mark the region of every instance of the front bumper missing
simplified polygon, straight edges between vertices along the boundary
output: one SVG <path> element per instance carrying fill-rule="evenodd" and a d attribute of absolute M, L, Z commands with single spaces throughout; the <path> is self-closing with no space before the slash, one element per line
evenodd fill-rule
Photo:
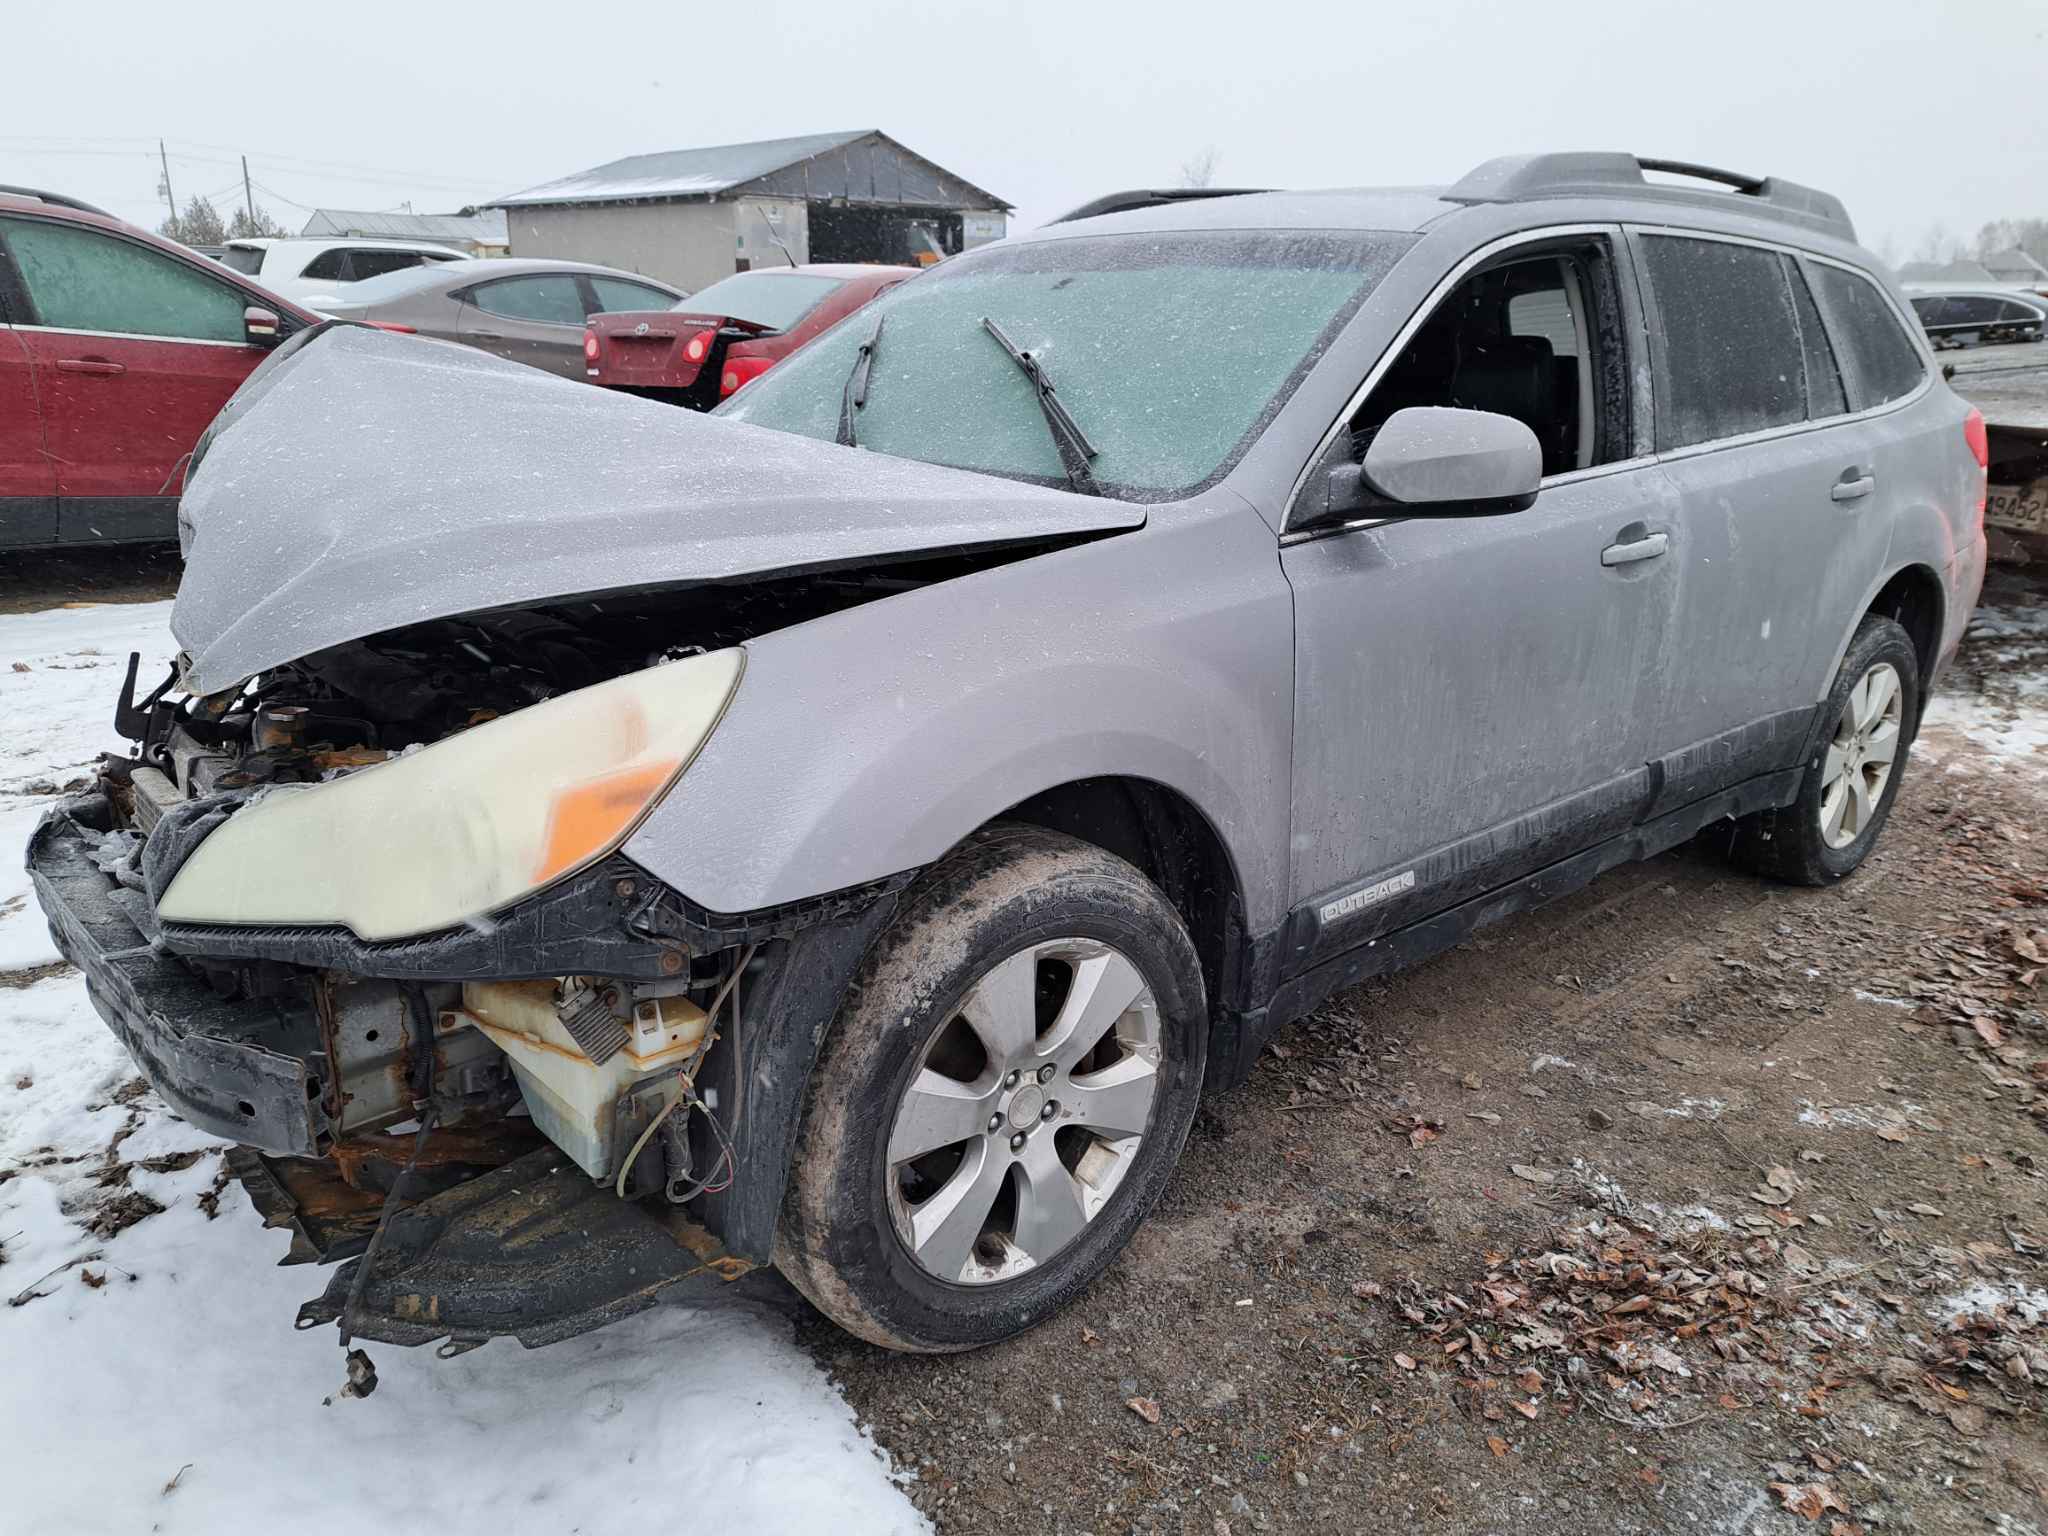
<path fill-rule="evenodd" d="M 349 1185 L 334 1158 L 346 1153 L 392 1155 L 372 1139 L 333 1146 L 311 1059 L 321 1051 L 317 1019 L 308 1000 L 224 1001 L 192 971 L 150 943 L 147 896 L 114 873 L 111 807 L 97 792 L 68 802 L 47 816 L 31 837 L 27 864 L 60 951 L 83 973 L 92 1003 L 160 1096 L 184 1120 L 233 1143 L 227 1162 L 267 1225 L 291 1231 L 287 1264 L 344 1260 L 324 1294 L 300 1310 L 301 1329 L 338 1320 L 384 1202 L 366 1168 Z M 670 1299 L 706 1304 L 773 1293 L 753 1262 L 731 1254 L 711 1232 L 672 1207 L 621 1202 L 550 1145 L 534 1146 L 532 1127 L 521 1121 L 500 1129 L 507 1164 L 475 1177 L 473 1135 L 443 1132 L 446 1156 L 425 1158 L 414 1179 L 467 1178 L 394 1213 L 351 1323 L 356 1336 L 406 1346 L 442 1340 L 449 1355 L 505 1335 L 532 1347 L 564 1339 Z"/>
<path fill-rule="evenodd" d="M 750 1262 L 729 1253 L 714 1235 L 673 1208 L 620 1201 L 552 1147 L 545 1147 L 472 1181 L 393 1214 L 350 1323 L 353 1335 L 407 1347 L 443 1340 L 438 1354 L 452 1357 L 496 1337 L 511 1336 L 529 1348 L 554 1343 L 670 1300 L 699 1305 L 769 1297 L 774 1284 Z M 323 1295 L 300 1308 L 296 1326 L 303 1330 L 340 1320 L 361 1263 L 359 1257 L 338 1268 Z"/>
<path fill-rule="evenodd" d="M 184 1120 L 215 1136 L 284 1156 L 314 1157 L 327 1126 L 318 1098 L 320 1086 L 305 1058 L 319 1049 L 318 1025 L 309 1004 L 281 1000 L 259 1005 L 221 1000 L 197 975 L 154 949 L 130 911 L 146 922 L 147 897 L 102 870 L 95 858 L 113 825 L 106 796 L 96 792 L 65 803 L 44 818 L 30 839 L 27 867 L 60 953 L 82 972 L 94 1008 L 127 1049 L 151 1086 Z"/>

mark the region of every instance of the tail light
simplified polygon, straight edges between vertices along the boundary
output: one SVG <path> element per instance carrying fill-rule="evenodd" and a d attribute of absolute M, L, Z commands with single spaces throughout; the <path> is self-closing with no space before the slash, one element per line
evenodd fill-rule
<path fill-rule="evenodd" d="M 774 359 L 763 357 L 729 357 L 721 374 L 720 391 L 722 397 L 732 395 L 745 385 L 765 372 L 773 365 Z"/>
<path fill-rule="evenodd" d="M 417 328 L 412 326 L 399 323 L 370 320 L 365 322 L 370 327 L 401 334 L 417 334 Z"/>
<path fill-rule="evenodd" d="M 1988 499 L 1988 469 L 1989 453 L 1988 434 L 1985 419 L 1980 409 L 1971 407 L 1964 423 L 1964 434 L 1966 442 L 1980 471 L 1976 492 L 1976 512 L 1981 530 Z"/>
<path fill-rule="evenodd" d="M 587 328 L 583 337 L 583 353 L 588 363 L 595 364 L 599 356 L 599 344 L 595 331 Z"/>
<path fill-rule="evenodd" d="M 689 362 L 700 364 L 708 357 L 715 342 L 717 333 L 715 328 L 708 328 L 695 332 L 684 345 L 684 355 Z"/>

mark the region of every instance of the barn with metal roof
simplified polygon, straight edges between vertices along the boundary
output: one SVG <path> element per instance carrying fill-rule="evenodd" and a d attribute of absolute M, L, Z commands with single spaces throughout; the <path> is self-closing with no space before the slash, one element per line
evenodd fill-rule
<path fill-rule="evenodd" d="M 739 270 L 806 262 L 877 262 L 924 265 L 1005 234 L 1008 202 L 917 154 L 878 130 L 852 131 L 631 156 L 496 199 L 490 206 L 506 210 L 512 254 L 599 262 L 695 289 Z"/>

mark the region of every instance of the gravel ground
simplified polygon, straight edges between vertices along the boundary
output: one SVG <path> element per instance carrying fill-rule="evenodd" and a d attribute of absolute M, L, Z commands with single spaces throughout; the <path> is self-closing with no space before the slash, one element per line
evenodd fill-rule
<path fill-rule="evenodd" d="M 1280 1035 L 1249 1085 L 1208 1101 L 1165 1202 L 1123 1259 L 1072 1311 L 1028 1337 L 963 1358 L 893 1358 L 814 1324 L 807 1336 L 940 1531 L 1387 1531 L 2038 1532 L 2048 1521 L 2048 1142 L 2048 1029 L 2033 982 L 2048 927 L 2047 761 L 2016 728 L 2048 710 L 2045 594 L 2002 576 L 1907 779 L 1882 846 L 1859 877 L 1824 892 L 1770 886 L 1729 868 L 1709 837 L 1495 929 L 1402 977 L 1349 992 Z"/>

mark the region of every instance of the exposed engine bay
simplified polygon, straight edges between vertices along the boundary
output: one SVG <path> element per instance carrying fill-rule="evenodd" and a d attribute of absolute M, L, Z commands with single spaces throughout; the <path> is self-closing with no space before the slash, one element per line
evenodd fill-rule
<path fill-rule="evenodd" d="M 429 622 L 318 652 L 209 698 L 181 694 L 177 674 L 137 701 L 132 667 L 117 719 L 138 750 L 102 765 L 109 818 L 91 858 L 124 887 L 125 910 L 222 1003 L 263 1009 L 275 1022 L 264 1044 L 300 1057 L 309 1134 L 292 1147 L 251 1095 L 233 1107 L 251 1112 L 240 1167 L 291 1212 L 296 1257 L 331 1259 L 357 1250 L 403 1169 L 414 1168 L 413 1191 L 449 1188 L 551 1142 L 607 1195 L 682 1206 L 727 1189 L 736 1172 L 733 1138 L 746 1111 L 743 1076 L 721 1060 L 742 1035 L 749 987 L 774 957 L 744 931 L 722 948 L 684 942 L 652 912 L 653 882 L 616 857 L 580 881 L 614 911 L 600 914 L 622 973 L 437 975 L 422 943 L 386 975 L 362 944 L 354 956 L 309 950 L 310 935 L 157 924 L 149 911 L 147 840 L 174 845 L 211 805 L 245 808 L 283 787 L 336 781 L 560 695 L 1018 555 L 1015 546 L 860 570 L 594 598 Z M 465 958 L 438 966 L 449 973 L 475 969 Z"/>

